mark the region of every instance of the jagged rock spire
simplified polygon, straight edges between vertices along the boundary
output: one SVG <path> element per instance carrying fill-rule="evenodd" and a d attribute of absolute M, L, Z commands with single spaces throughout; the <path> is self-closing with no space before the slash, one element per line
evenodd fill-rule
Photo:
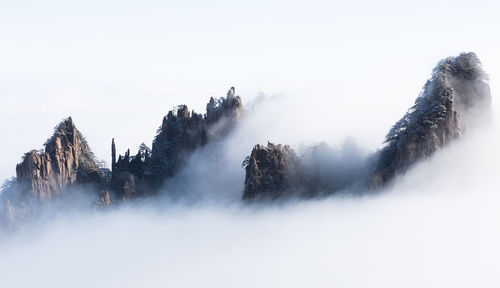
<path fill-rule="evenodd" d="M 227 97 L 217 98 L 211 97 L 206 106 L 206 114 L 201 114 L 190 111 L 186 105 L 179 105 L 170 110 L 164 118 L 155 138 L 151 150 L 146 145 L 142 144 L 136 156 L 130 156 L 130 151 L 126 152 L 124 157 L 119 156 L 112 174 L 112 188 L 118 195 L 122 195 L 126 198 L 133 194 L 138 195 L 144 194 L 146 189 L 151 193 L 158 190 L 167 178 L 173 176 L 193 151 L 212 141 L 216 141 L 226 136 L 240 118 L 243 112 L 243 105 L 240 97 L 235 94 L 235 90 L 232 86 L 227 93 Z M 125 193 L 127 182 L 129 191 L 133 186 L 135 193 Z M 131 174 L 135 177 L 130 178 Z"/>
<path fill-rule="evenodd" d="M 45 151 L 40 152 L 33 150 L 25 154 L 23 162 L 17 165 L 16 171 L 19 190 L 21 194 L 31 196 L 41 201 L 47 201 L 54 197 L 62 196 L 67 188 L 72 185 L 78 183 L 88 183 L 93 182 L 98 183 L 100 180 L 100 175 L 99 168 L 89 147 L 85 139 L 77 129 L 74 124 L 72 118 L 69 117 L 58 124 L 55 128 L 53 136 L 46 141 L 45 146 Z"/>

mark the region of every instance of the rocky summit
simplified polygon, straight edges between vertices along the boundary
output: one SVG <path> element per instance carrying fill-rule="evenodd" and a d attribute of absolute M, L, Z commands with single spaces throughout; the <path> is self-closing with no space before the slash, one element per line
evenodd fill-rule
<path fill-rule="evenodd" d="M 232 129 L 243 114 L 243 105 L 240 97 L 235 94 L 235 88 L 231 86 L 226 96 L 218 99 L 211 97 L 206 106 L 206 114 L 201 114 L 190 111 L 186 105 L 180 105 L 165 116 L 150 149 L 143 143 L 135 156 L 130 156 L 130 150 L 116 160 L 116 154 L 114 138 L 112 142 L 112 173 L 111 186 L 114 193 L 121 199 L 129 199 L 141 195 L 155 193 L 165 182 L 168 178 L 173 176 L 182 166 L 191 154 L 197 149 L 211 142 L 223 139 Z"/>
<path fill-rule="evenodd" d="M 480 59 L 473 53 L 464 53 L 456 57 L 452 57 L 442 60 L 433 71 L 432 77 L 427 81 L 421 94 L 416 100 L 414 105 L 392 128 L 387 135 L 385 141 L 385 146 L 380 152 L 375 170 L 370 180 L 370 187 L 375 188 L 383 186 L 396 175 L 404 172 L 414 163 L 431 155 L 436 151 L 462 135 L 467 129 L 479 124 L 490 116 L 491 104 L 491 97 L 487 74 L 482 69 Z"/>
<path fill-rule="evenodd" d="M 71 117 L 69 117 L 56 126 L 53 136 L 46 141 L 44 150 L 40 151 L 32 150 L 24 155 L 22 163 L 17 165 L 16 170 L 19 194 L 27 196 L 42 202 L 48 201 L 56 197 L 61 197 L 72 187 L 78 184 L 83 185 L 88 184 L 97 185 L 102 181 L 103 176 L 100 172 L 99 166 L 94 156 L 85 139 L 76 127 Z"/>
<path fill-rule="evenodd" d="M 275 145 L 269 142 L 266 146 L 256 145 L 253 149 L 250 156 L 246 158 L 243 164 L 246 170 L 246 175 L 244 185 L 243 199 L 247 200 L 252 199 L 259 199 L 264 198 L 275 199 L 294 192 L 295 184 L 297 180 L 298 165 L 297 158 L 294 151 L 287 145 Z"/>

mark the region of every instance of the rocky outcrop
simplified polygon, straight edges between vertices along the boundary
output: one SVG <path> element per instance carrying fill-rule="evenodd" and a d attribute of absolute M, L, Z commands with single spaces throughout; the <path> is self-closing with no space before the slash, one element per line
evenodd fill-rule
<path fill-rule="evenodd" d="M 153 193 L 161 187 L 165 180 L 172 176 L 180 169 L 192 152 L 208 143 L 221 139 L 228 134 L 240 118 L 243 112 L 243 105 L 240 97 L 235 94 L 235 89 L 231 86 L 225 98 L 216 99 L 212 97 L 206 106 L 206 114 L 200 114 L 189 110 L 186 105 L 180 105 L 165 116 L 153 142 L 152 149 L 143 144 L 135 156 L 131 156 L 129 149 L 124 156 L 119 156 L 115 163 L 116 154 L 114 138 L 112 144 L 112 188 L 118 194 L 118 198 L 128 199 L 148 193 Z"/>
<path fill-rule="evenodd" d="M 25 154 L 22 161 L 16 168 L 17 177 L 5 183 L 0 190 L 0 223 L 3 228 L 14 229 L 26 220 L 36 217 L 48 204 L 60 199 L 66 200 L 73 205 L 86 205 L 82 203 L 70 202 L 83 200 L 81 192 L 85 194 L 95 201 L 95 207 L 102 207 L 110 205 L 109 193 L 104 189 L 108 180 L 108 172 L 96 160 L 85 139 L 78 130 L 70 117 L 56 126 L 53 136 L 46 141 L 44 150 L 38 151 L 34 150 Z M 92 206 L 90 200 L 88 205 Z"/>
<path fill-rule="evenodd" d="M 293 194 L 295 190 L 291 188 L 297 187 L 298 179 L 298 160 L 293 150 L 287 145 L 275 145 L 268 142 L 267 146 L 256 145 L 253 149 L 251 155 L 242 163 L 246 170 L 246 175 L 244 185 L 243 199 L 245 200 L 266 198 L 273 199 Z"/>
<path fill-rule="evenodd" d="M 215 99 L 212 96 L 206 106 L 205 125 L 207 128 L 207 136 L 209 141 L 218 139 L 226 135 L 231 130 L 241 117 L 243 113 L 243 105 L 240 97 L 235 94 L 235 89 L 233 86 L 228 90 L 226 98 Z"/>
<path fill-rule="evenodd" d="M 124 156 L 119 155 L 118 160 L 115 161 L 113 156 L 112 157 L 112 165 L 111 188 L 115 193 L 116 198 L 120 200 L 130 200 L 141 194 L 145 194 L 148 189 L 147 183 L 144 179 L 146 169 L 150 163 L 151 149 L 142 143 L 139 148 L 137 154 L 134 156 L 130 156 L 130 150 L 127 150 Z M 113 138 L 112 145 L 112 154 L 114 156 L 115 147 Z"/>
<path fill-rule="evenodd" d="M 34 150 L 25 154 L 21 163 L 16 166 L 17 177 L 15 181 L 10 181 L 8 187 L 4 186 L 0 191 L 1 224 L 5 227 L 15 227 L 20 222 L 35 215 L 34 211 L 38 209 L 38 203 L 46 203 L 72 193 L 73 188 L 84 188 L 78 190 L 89 192 L 95 208 L 106 208 L 117 201 L 130 200 L 157 191 L 166 179 L 174 175 L 194 150 L 210 142 L 220 140 L 229 133 L 241 116 L 243 111 L 241 98 L 235 95 L 235 88 L 231 87 L 225 98 L 216 99 L 212 97 L 206 106 L 206 114 L 199 114 L 189 110 L 186 105 L 182 105 L 171 111 L 164 118 L 153 143 L 153 150 L 142 143 L 136 155 L 131 155 L 129 149 L 125 154 L 117 157 L 115 139 L 112 140 L 111 151 L 112 156 L 111 171 L 103 167 L 95 158 L 85 139 L 75 126 L 71 117 L 58 124 L 52 137 L 46 141 L 44 150 Z"/>
<path fill-rule="evenodd" d="M 31 151 L 25 154 L 22 163 L 17 165 L 16 170 L 18 186 L 18 190 L 20 194 L 43 202 L 55 198 L 63 196 L 68 189 L 76 184 L 93 184 L 100 183 L 102 178 L 98 164 L 85 139 L 74 125 L 71 116 L 58 124 L 52 137 L 45 142 L 45 151 Z"/>
<path fill-rule="evenodd" d="M 384 148 L 373 155 L 358 157 L 359 153 L 337 153 L 328 147 L 320 145 L 314 146 L 298 157 L 289 146 L 269 144 L 265 146 L 256 145 L 244 163 L 246 171 L 243 199 L 278 198 L 291 195 L 312 196 L 344 190 L 360 183 L 373 189 L 381 187 L 419 161 L 431 155 L 488 117 L 491 107 L 491 98 L 487 76 L 482 69 L 480 61 L 474 53 L 464 53 L 458 56 L 442 60 L 433 71 L 431 79 L 427 81 L 422 92 L 406 115 L 394 125 L 386 137 Z M 166 181 L 180 170 L 194 151 L 210 143 L 224 138 L 241 118 L 243 111 L 241 98 L 235 94 L 235 90 L 232 86 L 225 97 L 219 99 L 211 98 L 206 106 L 206 114 L 191 112 L 186 105 L 180 105 L 165 116 L 155 138 L 151 149 L 143 143 L 136 154 L 131 156 L 130 150 L 117 157 L 114 138 L 111 147 L 111 172 L 100 167 L 84 138 L 76 128 L 71 118 L 66 119 L 57 126 L 53 136 L 46 142 L 44 151 L 33 151 L 26 153 L 21 164 L 17 165 L 17 190 L 22 197 L 42 202 L 61 197 L 77 185 L 93 186 L 99 207 L 107 207 L 117 200 L 127 200 L 158 191 Z M 8 199 L 2 203 L 9 215 L 24 214 L 16 212 L 17 203 Z"/>
<path fill-rule="evenodd" d="M 204 115 L 189 111 L 187 105 L 181 105 L 174 111 L 170 111 L 164 119 L 156 137 L 153 142 L 151 160 L 151 168 L 149 171 L 154 182 L 162 182 L 165 178 L 173 175 L 184 162 L 187 157 L 196 149 L 210 142 L 224 137 L 232 128 L 242 115 L 243 109 L 241 98 L 235 95 L 235 90 L 232 86 L 228 92 L 226 98 L 215 99 L 212 97 L 206 106 L 206 114 Z"/>
<path fill-rule="evenodd" d="M 206 114 L 200 114 L 188 110 L 187 105 L 182 105 L 165 116 L 153 143 L 153 150 L 142 143 L 136 155 L 131 155 L 129 149 L 125 154 L 117 157 L 115 139 L 112 140 L 111 150 L 112 158 L 111 171 L 101 167 L 81 133 L 77 130 L 71 116 L 58 124 L 52 137 L 46 141 L 44 150 L 38 151 L 34 150 L 25 154 L 22 163 L 17 165 L 16 193 L 9 193 L 10 196 L 2 195 L 2 206 L 7 214 L 3 219 L 18 219 L 18 215 L 24 214 L 20 208 L 35 202 L 46 202 L 62 197 L 74 188 L 79 187 L 94 194 L 96 207 L 107 207 L 117 200 L 129 200 L 156 191 L 168 177 L 173 176 L 193 151 L 212 141 L 220 139 L 227 135 L 243 113 L 241 98 L 235 95 L 235 90 L 232 86 L 225 98 L 211 98 L 207 106 Z"/>
<path fill-rule="evenodd" d="M 363 156 L 357 152 L 350 154 L 345 151 L 339 154 L 329 152 L 330 148 L 319 145 L 312 147 L 298 157 L 286 146 L 270 144 L 266 147 L 256 145 L 250 157 L 245 160 L 246 174 L 243 196 L 244 199 L 264 198 L 274 198 L 291 195 L 314 196 L 345 190 L 354 191 L 379 188 L 385 185 L 398 174 L 404 173 L 407 169 L 420 160 L 424 159 L 454 140 L 461 137 L 463 133 L 489 118 L 491 107 L 491 98 L 487 75 L 482 69 L 480 61 L 474 53 L 463 53 L 456 57 L 450 57 L 439 62 L 414 105 L 392 128 L 386 137 L 384 148 L 373 155 Z"/>
<path fill-rule="evenodd" d="M 256 145 L 253 149 L 251 155 L 246 158 L 243 164 L 246 170 L 246 174 L 243 195 L 243 200 L 261 200 L 296 197 L 307 198 L 324 196 L 334 192 L 348 189 L 352 192 L 361 190 L 365 179 L 370 175 L 370 165 L 373 161 L 373 157 L 363 154 L 351 139 L 347 139 L 340 149 L 333 149 L 324 142 L 307 148 L 298 155 L 287 145 L 275 145 L 269 142 L 267 146 Z"/>
<path fill-rule="evenodd" d="M 380 152 L 375 170 L 370 180 L 370 187 L 375 188 L 381 187 L 396 175 L 404 172 L 414 163 L 431 155 L 436 151 L 462 135 L 468 129 L 479 124 L 490 114 L 491 104 L 491 98 L 487 75 L 482 69 L 480 61 L 474 53 L 464 53 L 456 57 L 452 57 L 442 60 L 433 71 L 431 79 L 427 81 L 421 94 L 416 100 L 414 106 L 407 112 L 405 116 L 394 125 L 386 137 L 386 145 Z"/>

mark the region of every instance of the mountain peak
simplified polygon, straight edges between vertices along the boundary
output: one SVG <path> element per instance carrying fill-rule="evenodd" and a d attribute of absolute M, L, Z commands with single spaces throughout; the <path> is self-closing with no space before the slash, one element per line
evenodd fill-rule
<path fill-rule="evenodd" d="M 475 53 L 470 52 L 454 57 L 449 57 L 440 61 L 434 69 L 431 77 L 426 83 L 419 97 L 415 100 L 415 104 L 407 112 L 391 129 L 387 135 L 385 141 L 386 145 L 380 153 L 376 171 L 371 180 L 371 186 L 375 187 L 383 185 L 397 174 L 404 172 L 408 167 L 419 160 L 429 156 L 456 138 L 461 137 L 463 132 L 470 127 L 482 124 L 488 117 L 491 107 L 491 97 L 487 74 L 483 71 L 480 60 Z"/>
<path fill-rule="evenodd" d="M 18 164 L 16 168 L 17 179 L 19 186 L 20 192 L 25 195 L 33 195 L 41 201 L 49 200 L 50 198 L 62 196 L 67 189 L 71 184 L 93 182 L 98 183 L 100 180 L 99 168 L 94 156 L 85 139 L 76 127 L 70 116 L 59 123 L 54 129 L 54 134 L 45 143 L 45 151 L 33 151 L 26 153 L 22 163 Z"/>

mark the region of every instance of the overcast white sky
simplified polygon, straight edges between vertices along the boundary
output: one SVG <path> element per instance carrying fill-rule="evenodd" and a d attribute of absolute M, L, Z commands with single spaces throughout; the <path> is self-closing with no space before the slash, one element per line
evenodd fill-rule
<path fill-rule="evenodd" d="M 150 145 L 163 116 L 174 106 L 183 103 L 201 113 L 210 96 L 223 96 L 232 85 L 247 104 L 259 94 L 282 95 L 266 102 L 240 125 L 236 133 L 225 142 L 221 159 L 207 153 L 189 162 L 194 168 L 169 185 L 210 195 L 210 201 L 190 206 L 152 201 L 139 208 L 121 206 L 106 213 L 64 212 L 42 218 L 11 236 L 0 235 L 1 287 L 403 287 L 499 287 L 500 253 L 500 197 L 498 193 L 500 142 L 499 125 L 485 131 L 474 131 L 422 163 L 394 182 L 387 192 L 374 197 L 334 198 L 261 208 L 240 206 L 239 199 L 245 175 L 239 164 L 255 143 L 268 140 L 291 144 L 293 148 L 323 140 L 339 146 L 348 134 L 364 149 L 378 149 L 387 131 L 411 106 L 438 60 L 465 51 L 476 51 L 490 75 L 494 109 L 498 111 L 497 92 L 500 88 L 500 6 L 499 1 L 314 1 L 172 1 L 48 0 L 42 1 L 0 0 L 0 182 L 15 175 L 15 166 L 27 150 L 39 149 L 52 132 L 54 126 L 63 118 L 71 115 L 98 157 L 109 162 L 111 138 L 115 137 L 119 152 L 139 146 L 142 141 Z M 230 195 L 237 202 L 224 202 L 224 196 Z"/>
<path fill-rule="evenodd" d="M 0 123 L 2 160 L 0 164 L 0 181 L 15 175 L 15 167 L 24 152 L 40 148 L 60 119 L 71 115 L 99 158 L 109 161 L 110 138 L 115 137 L 120 153 L 129 147 L 134 150 L 143 141 L 150 145 L 163 116 L 175 105 L 186 103 L 200 112 L 210 96 L 223 96 L 229 87 L 234 85 L 246 103 L 261 92 L 269 95 L 282 94 L 290 100 L 280 113 L 286 119 L 307 118 L 303 122 L 295 121 L 292 128 L 283 121 L 279 124 L 285 131 L 271 140 L 279 142 L 306 143 L 323 140 L 336 144 L 347 135 L 351 135 L 367 148 L 376 150 L 392 122 L 398 120 L 415 99 L 438 59 L 471 50 L 478 54 L 491 78 L 493 98 L 498 87 L 500 39 L 498 33 L 500 8 L 497 1 L 328 1 L 78 1 L 0 1 Z M 323 129 L 310 129 L 314 125 Z"/>

